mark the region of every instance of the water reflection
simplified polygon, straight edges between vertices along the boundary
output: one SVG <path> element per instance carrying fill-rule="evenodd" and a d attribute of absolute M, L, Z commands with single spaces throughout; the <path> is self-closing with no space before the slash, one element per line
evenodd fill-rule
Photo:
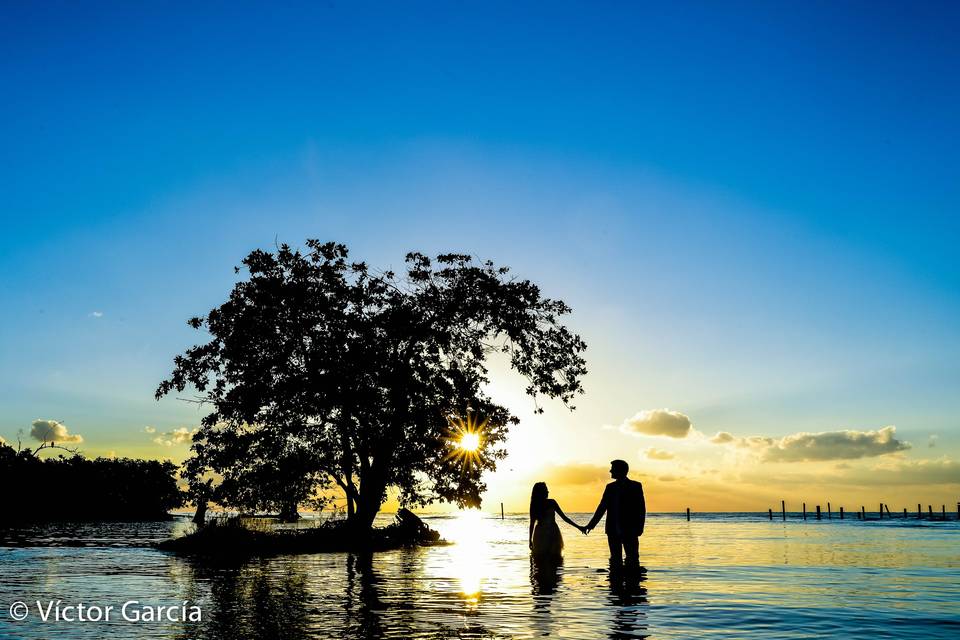
<path fill-rule="evenodd" d="M 553 635 L 555 617 L 551 612 L 551 606 L 562 579 L 562 562 L 551 561 L 549 558 L 535 559 L 531 556 L 530 561 L 530 571 L 531 593 L 533 600 L 533 611 L 532 624 L 540 636 L 547 637 Z"/>
<path fill-rule="evenodd" d="M 648 625 L 646 612 L 648 605 L 648 592 L 644 584 L 647 578 L 647 570 L 642 567 L 638 570 L 609 571 L 609 590 L 608 603 L 613 609 L 613 619 L 609 636 L 613 640 L 623 640 L 629 638 L 647 638 Z"/>
<path fill-rule="evenodd" d="M 552 561 L 548 559 L 542 559 L 538 560 L 531 556 L 530 561 L 530 575 L 532 587 L 532 594 L 535 596 L 546 596 L 553 595 L 556 591 L 560 583 L 562 574 L 562 559 L 558 562 Z"/>
<path fill-rule="evenodd" d="M 346 574 L 346 586 L 344 602 L 345 620 L 348 634 L 352 637 L 383 638 L 383 629 L 378 612 L 384 608 L 380 595 L 379 585 L 381 580 L 374 567 L 372 554 L 350 554 L 347 559 Z"/>
<path fill-rule="evenodd" d="M 279 572 L 269 559 L 237 564 L 210 563 L 202 561 L 191 561 L 190 566 L 193 572 L 192 581 L 207 586 L 209 603 L 204 609 L 204 637 L 217 638 L 287 638 L 294 640 L 311 637 L 309 633 L 309 578 L 303 570 L 295 564 L 288 564 Z M 197 637 L 187 631 L 186 637 Z"/>
<path fill-rule="evenodd" d="M 495 519 L 473 512 L 431 517 L 427 521 L 455 545 L 399 550 L 368 555 L 310 554 L 277 557 L 236 564 L 210 564 L 160 552 L 119 534 L 120 529 L 83 529 L 87 540 L 99 542 L 94 548 L 35 546 L 0 548 L 0 603 L 47 595 L 69 601 L 121 602 L 130 598 L 161 605 L 186 600 L 201 604 L 204 616 L 200 624 L 49 626 L 31 620 L 16 626 L 0 613 L 0 637 L 93 639 L 102 638 L 239 640 L 249 638 L 508 638 L 529 639 L 542 637 L 677 638 L 706 635 L 718 638 L 805 636 L 812 627 L 850 637 L 873 638 L 901 629 L 915 637 L 954 638 L 960 629 L 955 603 L 960 599 L 958 525 L 921 528 L 867 525 L 708 521 L 689 523 L 684 519 L 652 517 L 641 545 L 641 556 L 650 573 L 611 575 L 605 567 L 608 554 L 604 535 L 567 536 L 563 564 L 539 565 L 530 562 L 526 518 Z M 62 538 L 63 532 L 25 532 L 28 537 Z M 162 536 L 159 527 L 138 530 L 135 535 Z"/>
<path fill-rule="evenodd" d="M 491 574 L 490 555 L 487 546 L 489 533 L 482 513 L 477 510 L 467 510 L 460 513 L 447 527 L 447 538 L 454 542 L 450 555 L 451 564 L 449 570 L 457 578 L 460 592 L 469 605 L 476 606 L 481 598 L 484 579 Z"/>

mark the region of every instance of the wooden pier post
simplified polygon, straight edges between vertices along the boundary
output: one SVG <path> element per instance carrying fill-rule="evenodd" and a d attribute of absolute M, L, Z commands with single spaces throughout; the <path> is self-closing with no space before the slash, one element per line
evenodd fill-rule
<path fill-rule="evenodd" d="M 806 505 L 804 501 L 802 504 L 802 514 L 803 520 L 806 520 Z"/>
<path fill-rule="evenodd" d="M 840 519 L 843 520 L 844 518 L 844 509 L 842 505 L 840 508 Z"/>
<path fill-rule="evenodd" d="M 821 520 L 821 509 L 820 505 L 817 505 L 816 508 L 817 516 L 817 520 Z"/>
<path fill-rule="evenodd" d="M 782 511 L 782 518 L 784 522 L 786 519 L 785 502 L 784 500 L 781 501 Z M 960 503 L 958 503 L 958 514 L 960 514 Z"/>
<path fill-rule="evenodd" d="M 921 504 L 918 503 L 917 508 L 918 519 L 922 519 L 922 515 Z"/>
<path fill-rule="evenodd" d="M 942 516 L 944 521 L 946 521 L 946 518 L 945 505 L 942 505 Z"/>
<path fill-rule="evenodd" d="M 933 516 L 932 505 L 928 505 L 928 509 L 929 515 L 930 520 L 933 520 Z"/>
<path fill-rule="evenodd" d="M 769 508 L 768 511 L 769 520 L 772 521 L 772 508 Z"/>
<path fill-rule="evenodd" d="M 879 516 L 881 520 L 883 519 L 884 509 L 884 503 L 880 503 L 879 514 Z"/>
<path fill-rule="evenodd" d="M 861 507 L 862 519 L 865 520 L 866 520 L 865 509 L 866 508 L 862 505 Z"/>
<path fill-rule="evenodd" d="M 686 517 L 687 521 L 690 521 L 690 509 L 688 506 L 686 509 Z"/>
<path fill-rule="evenodd" d="M 501 520 L 504 520 L 504 504 L 505 503 L 501 502 Z"/>
<path fill-rule="evenodd" d="M 832 511 L 831 504 L 828 500 L 828 519 L 832 519 Z"/>
<path fill-rule="evenodd" d="M 903 515 L 904 519 L 907 519 L 908 516 L 906 507 L 904 507 L 903 510 Z"/>

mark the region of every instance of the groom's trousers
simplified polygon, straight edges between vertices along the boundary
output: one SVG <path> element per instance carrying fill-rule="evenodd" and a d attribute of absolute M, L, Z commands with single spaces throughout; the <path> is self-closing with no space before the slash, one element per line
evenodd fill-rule
<path fill-rule="evenodd" d="M 639 566 L 639 542 L 637 536 L 627 536 L 623 537 L 608 534 L 607 536 L 610 553 L 610 560 L 611 566 L 616 568 L 624 565 L 624 555 L 627 568 L 635 568 Z"/>

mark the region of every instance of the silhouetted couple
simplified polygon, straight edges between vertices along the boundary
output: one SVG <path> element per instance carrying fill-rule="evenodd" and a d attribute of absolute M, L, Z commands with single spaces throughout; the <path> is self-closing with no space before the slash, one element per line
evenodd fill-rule
<path fill-rule="evenodd" d="M 565 515 L 557 502 L 549 498 L 548 486 L 543 482 L 535 483 L 531 494 L 529 536 L 530 548 L 535 559 L 558 562 L 561 558 L 563 542 L 555 515 L 583 533 L 588 534 L 606 513 L 605 530 L 610 550 L 611 570 L 623 568 L 625 555 L 627 568 L 637 568 L 639 564 L 639 537 L 644 531 L 646 510 L 642 484 L 627 477 L 629 466 L 624 460 L 615 460 L 611 462 L 610 475 L 615 480 L 607 485 L 595 514 L 586 526 L 580 526 Z"/>

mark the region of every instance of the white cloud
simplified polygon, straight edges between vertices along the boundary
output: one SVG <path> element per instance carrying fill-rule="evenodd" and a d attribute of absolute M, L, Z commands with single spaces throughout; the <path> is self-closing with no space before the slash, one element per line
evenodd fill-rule
<path fill-rule="evenodd" d="M 685 438 L 691 432 L 692 424 L 688 416 L 681 413 L 664 409 L 655 409 L 657 410 L 641 411 L 622 423 L 620 429 L 625 433 L 672 437 L 673 438 Z"/>
<path fill-rule="evenodd" d="M 153 438 L 153 442 L 160 445 L 170 447 L 191 442 L 193 435 L 199 431 L 199 427 L 189 430 L 184 427 L 180 427 L 171 431 L 160 433 L 157 437 Z"/>
<path fill-rule="evenodd" d="M 670 460 L 675 458 L 675 455 L 673 453 L 663 450 L 657 449 L 652 447 L 644 450 L 644 455 L 648 458 L 654 460 Z"/>
<path fill-rule="evenodd" d="M 887 426 L 875 431 L 844 430 L 814 433 L 802 432 L 785 436 L 779 439 L 760 436 L 737 438 L 726 432 L 721 432 L 709 440 L 716 444 L 731 444 L 758 452 L 762 461 L 783 462 L 846 460 L 880 456 L 907 450 L 911 448 L 910 444 L 895 437 L 896 426 Z"/>
<path fill-rule="evenodd" d="M 87 316 L 95 318 L 100 318 L 104 316 L 103 312 L 99 311 L 93 311 Z"/>
<path fill-rule="evenodd" d="M 46 420 L 38 419 L 33 421 L 30 433 L 31 437 L 40 442 L 80 443 L 84 441 L 80 434 L 70 434 L 67 427 L 63 424 L 55 420 Z"/>
<path fill-rule="evenodd" d="M 144 426 L 144 431 L 149 434 L 152 434 L 156 432 L 155 428 L 151 426 Z"/>

